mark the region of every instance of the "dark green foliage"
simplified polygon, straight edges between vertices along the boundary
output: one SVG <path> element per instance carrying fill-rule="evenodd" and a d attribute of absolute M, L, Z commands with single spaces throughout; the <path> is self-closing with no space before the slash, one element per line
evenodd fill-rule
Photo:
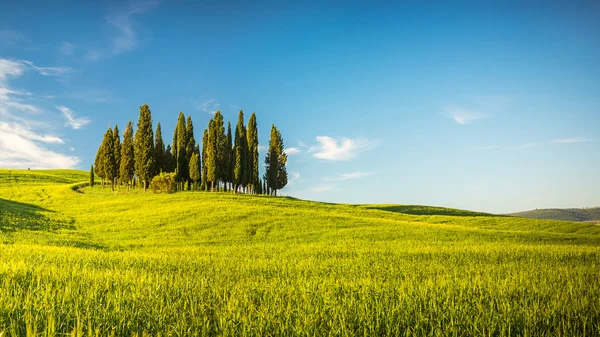
<path fill-rule="evenodd" d="M 92 164 L 90 167 L 90 177 L 89 182 L 91 187 L 94 187 L 94 180 L 95 176 L 94 171 L 94 167 Z"/>
<path fill-rule="evenodd" d="M 246 186 L 248 179 L 248 147 L 246 135 L 246 128 L 244 124 L 244 118 L 243 111 L 240 111 L 238 117 L 238 121 L 236 126 L 234 147 L 235 163 L 233 175 L 234 185 L 234 191 L 237 192 L 239 186 Z"/>
<path fill-rule="evenodd" d="M 197 182 L 201 179 L 201 167 L 200 158 L 199 154 L 194 152 L 191 157 L 189 165 L 190 171 L 190 178 L 194 185 L 195 187 Z"/>
<path fill-rule="evenodd" d="M 228 125 L 226 139 L 227 137 L 226 144 L 226 155 L 227 159 L 225 177 L 226 175 L 225 184 L 233 184 L 233 169 L 235 165 L 235 158 L 233 148 L 233 138 L 231 124 L 228 120 Z"/>
<path fill-rule="evenodd" d="M 267 181 L 267 185 L 269 190 L 274 192 L 275 196 L 277 194 L 277 190 L 286 186 L 288 181 L 286 165 L 287 159 L 287 155 L 285 154 L 283 140 L 281 134 L 273 124 L 272 126 L 269 144 L 269 148 L 265 158 L 266 170 L 265 177 Z"/>
<path fill-rule="evenodd" d="M 176 183 L 176 177 L 175 173 L 168 173 L 164 172 L 159 175 L 154 177 L 151 183 L 152 189 L 156 194 L 156 192 L 171 193 L 175 191 Z"/>
<path fill-rule="evenodd" d="M 188 166 L 189 160 L 187 160 L 186 151 L 187 138 L 186 129 L 185 115 L 180 111 L 176 128 L 176 137 L 173 154 L 176 160 L 177 165 L 176 168 L 177 181 L 183 184 L 183 183 L 187 181 L 189 174 L 188 170 Z"/>
<path fill-rule="evenodd" d="M 251 193 L 255 193 L 254 190 L 259 183 L 259 168 L 258 135 L 257 122 L 255 113 L 252 113 L 248 123 L 247 135 L 248 157 L 247 163 L 248 171 L 247 175 L 248 177 L 248 183 L 251 187 Z"/>
<path fill-rule="evenodd" d="M 188 191 L 191 187 L 191 182 L 192 182 L 189 170 L 189 164 L 191 160 L 192 155 L 193 155 L 196 143 L 194 136 L 194 131 L 191 116 L 188 116 L 186 126 L 186 158 L 188 166 L 188 175 L 186 179 L 188 183 Z"/>
<path fill-rule="evenodd" d="M 171 148 L 171 147 L 170 143 L 166 148 L 163 161 L 164 165 L 164 172 L 173 172 L 175 171 L 176 163 L 175 163 Z"/>
<path fill-rule="evenodd" d="M 134 175 L 135 162 L 134 155 L 134 149 L 133 128 L 132 123 L 130 120 L 127 124 L 123 137 L 123 143 L 121 144 L 120 167 L 120 173 L 119 175 L 122 182 L 124 181 L 129 186 Z"/>
<path fill-rule="evenodd" d="M 206 190 L 208 185 L 207 180 L 208 169 L 207 168 L 207 157 L 208 135 L 208 131 L 209 130 L 205 129 L 203 135 L 202 141 L 201 160 L 202 173 L 201 182 L 201 190 L 205 191 Z"/>
<path fill-rule="evenodd" d="M 102 153 L 103 153 L 102 159 L 104 171 L 106 179 L 110 182 L 112 190 L 114 187 L 114 181 L 116 177 L 117 173 L 117 168 L 115 158 L 113 131 L 109 128 L 106 133 L 105 140 Z"/>
<path fill-rule="evenodd" d="M 145 104 L 140 107 L 140 114 L 134 141 L 135 165 L 135 172 L 143 186 L 145 191 L 150 181 L 151 181 L 155 171 L 155 164 L 154 155 L 155 155 L 151 113 L 149 105 Z"/>
<path fill-rule="evenodd" d="M 206 183 L 210 182 L 211 190 L 212 191 L 214 190 L 214 186 L 217 181 L 218 177 L 218 164 L 217 149 L 218 143 L 217 134 L 217 130 L 214 119 L 211 119 L 209 123 L 208 134 L 208 138 L 206 150 L 206 160 L 207 172 Z"/>
<path fill-rule="evenodd" d="M 115 160 L 116 173 L 115 178 L 114 180 L 119 181 L 120 175 L 120 167 L 121 149 L 121 145 L 118 125 L 115 125 L 113 132 L 113 141 L 114 143 L 113 148 Z"/>
<path fill-rule="evenodd" d="M 105 177 L 103 161 L 103 146 L 106 140 L 105 141 L 106 134 L 105 134 L 101 144 L 98 149 L 95 159 L 94 164 L 95 168 L 95 172 L 101 179 L 102 186 L 103 186 Z"/>
<path fill-rule="evenodd" d="M 167 166 L 167 162 L 165 146 L 164 142 L 162 138 L 161 123 L 158 121 L 155 136 L 155 152 L 154 159 L 155 157 L 156 174 L 163 172 L 168 172 Z"/>
<path fill-rule="evenodd" d="M 225 133 L 224 122 L 223 117 L 220 111 L 216 111 L 214 117 L 214 126 L 213 124 L 215 134 L 216 154 L 217 161 L 216 176 L 217 181 L 223 182 L 225 183 L 228 179 L 227 175 L 229 163 L 229 151 L 227 147 L 227 138 Z"/>

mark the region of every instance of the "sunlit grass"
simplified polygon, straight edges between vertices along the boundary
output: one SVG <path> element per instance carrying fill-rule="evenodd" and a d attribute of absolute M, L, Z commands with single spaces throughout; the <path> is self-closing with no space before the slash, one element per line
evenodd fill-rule
<path fill-rule="evenodd" d="M 446 335 L 501 335 L 594 336 L 600 329 L 600 225 L 525 219 L 418 206 L 381 205 L 377 206 L 336 205 L 281 198 L 197 192 L 182 192 L 168 195 L 95 187 L 76 193 L 69 187 L 88 178 L 84 171 L 12 171 L 0 170 L 0 287 L 0 332 L 11 335 L 72 333 L 86 335 L 257 335 L 363 336 Z"/>

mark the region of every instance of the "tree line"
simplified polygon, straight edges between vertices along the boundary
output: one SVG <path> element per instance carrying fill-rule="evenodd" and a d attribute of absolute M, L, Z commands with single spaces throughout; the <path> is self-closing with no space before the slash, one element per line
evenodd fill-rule
<path fill-rule="evenodd" d="M 127 123 L 121 143 L 118 126 L 107 129 L 90 170 L 90 184 L 94 186 L 94 176 L 100 177 L 102 186 L 109 183 L 113 191 L 117 185 L 132 188 L 138 186 L 145 190 L 150 186 L 178 190 L 229 191 L 253 194 L 277 194 L 277 190 L 286 186 L 288 181 L 286 167 L 287 157 L 280 131 L 272 124 L 270 135 L 269 146 L 264 160 L 265 172 L 261 178 L 259 171 L 260 166 L 257 121 L 255 113 L 251 114 L 246 127 L 243 111 L 240 111 L 234 134 L 229 121 L 225 130 L 223 115 L 217 110 L 204 130 L 201 142 L 196 141 L 192 119 L 180 111 L 174 132 L 172 143 L 165 146 L 159 121 L 154 134 L 150 107 L 146 104 L 140 107 L 140 113 L 135 133 L 131 120 Z"/>

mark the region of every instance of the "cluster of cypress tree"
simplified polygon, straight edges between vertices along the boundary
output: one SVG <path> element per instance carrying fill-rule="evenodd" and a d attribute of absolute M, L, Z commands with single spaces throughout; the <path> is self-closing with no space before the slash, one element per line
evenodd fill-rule
<path fill-rule="evenodd" d="M 153 133 L 150 107 L 146 104 L 141 106 L 137 129 L 134 136 L 132 121 L 128 122 L 121 144 L 118 126 L 108 129 L 98 150 L 94 164 L 91 168 L 90 181 L 93 185 L 94 173 L 101 178 L 102 187 L 107 182 L 113 190 L 117 184 L 132 187 L 138 185 L 146 190 L 153 178 L 163 172 L 175 174 L 178 190 L 192 189 L 207 191 L 229 191 L 253 194 L 276 194 L 277 190 L 287 186 L 286 156 L 281 134 L 273 124 L 268 149 L 265 159 L 266 171 L 262 179 L 259 174 L 258 133 L 256 115 L 252 114 L 248 122 L 248 128 L 244 123 L 244 113 L 240 110 L 234 135 L 232 134 L 231 123 L 227 123 L 227 132 L 225 132 L 223 116 L 220 111 L 216 112 L 203 133 L 202 149 L 195 139 L 192 118 L 180 112 L 171 144 L 165 147 L 160 122 L 157 124 L 156 133 Z"/>

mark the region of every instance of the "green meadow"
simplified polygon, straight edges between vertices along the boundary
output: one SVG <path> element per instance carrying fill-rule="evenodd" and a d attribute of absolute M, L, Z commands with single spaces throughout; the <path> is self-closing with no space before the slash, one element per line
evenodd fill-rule
<path fill-rule="evenodd" d="M 167 194 L 86 186 L 88 172 L 69 170 L 25 171 L 0 169 L 0 336 L 146 336 L 561 336 L 597 336 L 600 332 L 600 226 L 595 224 L 519 218 L 435 207 L 400 205 L 344 205 L 304 201 L 291 198 L 187 191 Z"/>

